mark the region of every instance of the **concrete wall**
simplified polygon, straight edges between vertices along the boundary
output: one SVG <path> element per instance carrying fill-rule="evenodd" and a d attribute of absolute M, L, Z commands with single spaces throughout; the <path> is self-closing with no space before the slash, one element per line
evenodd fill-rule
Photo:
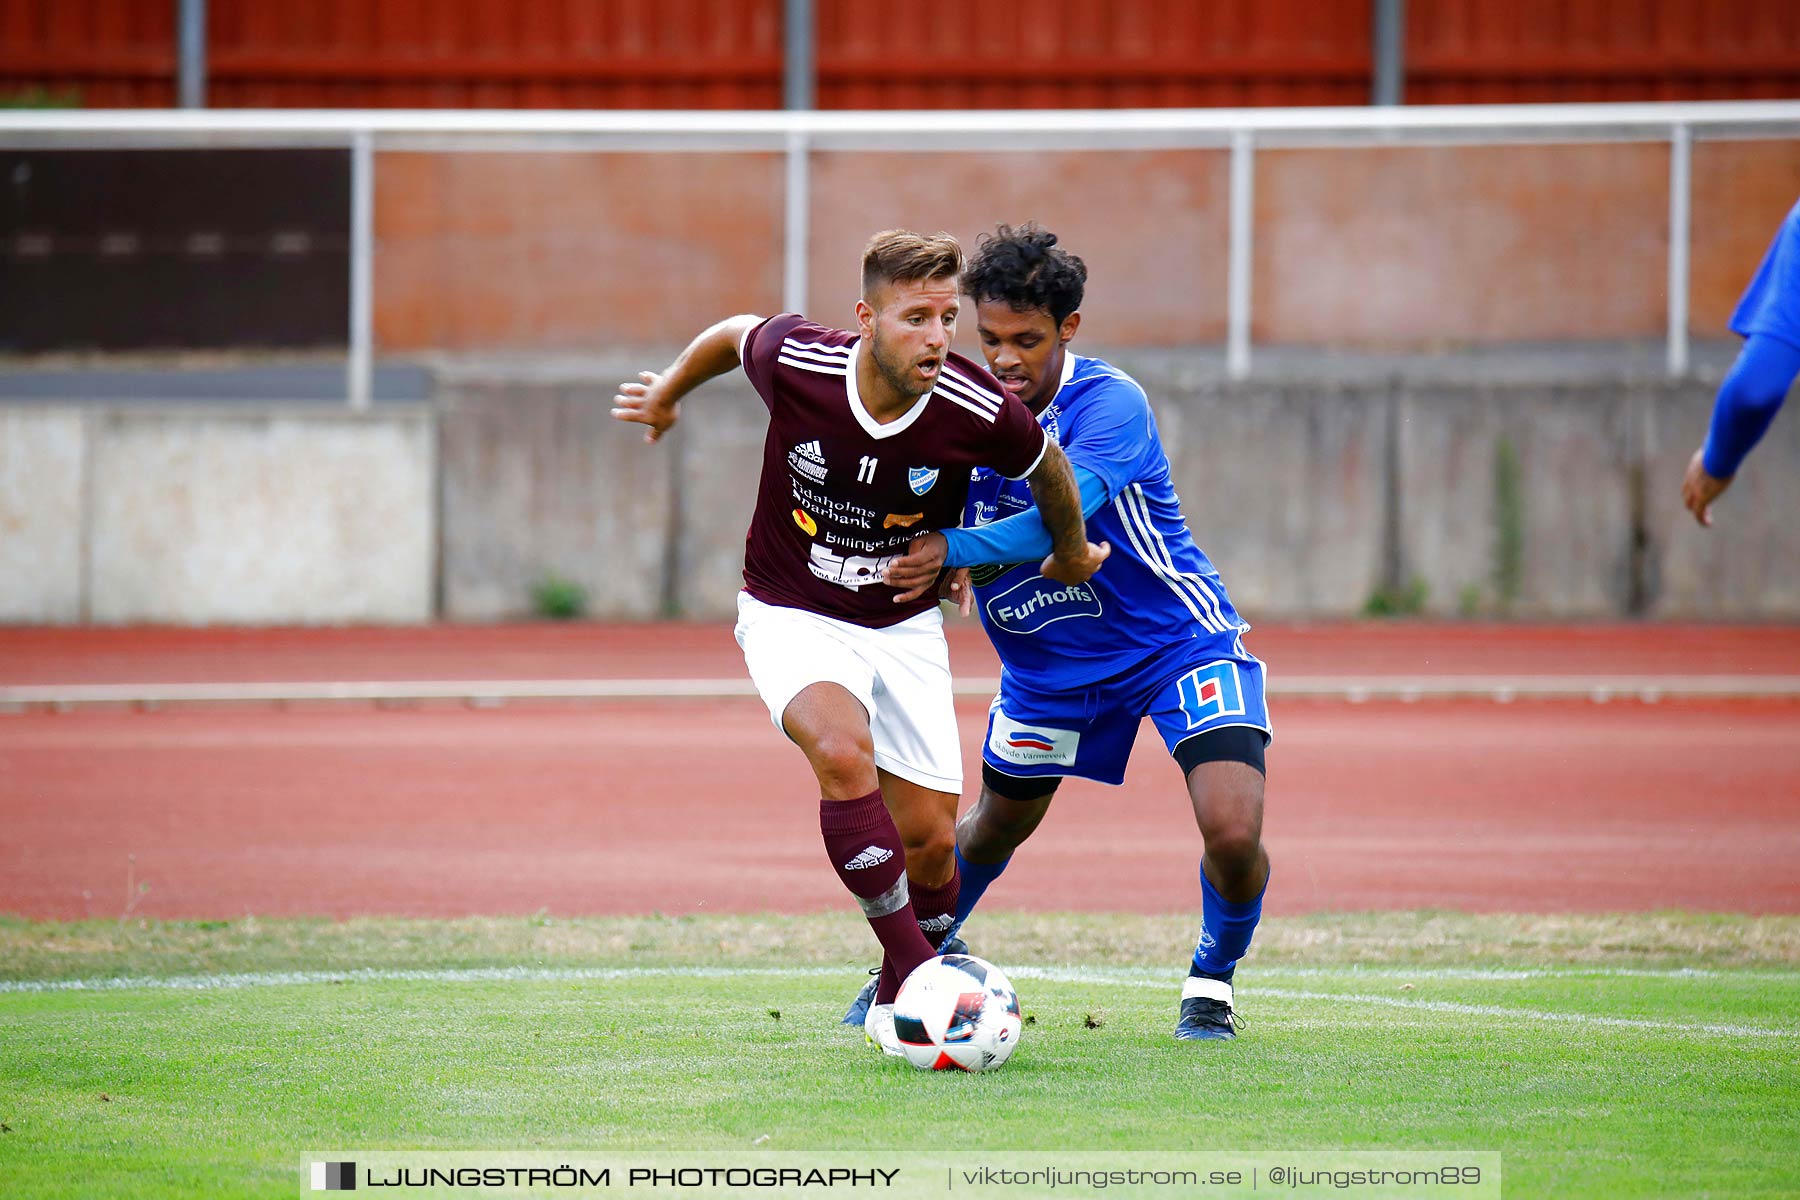
<path fill-rule="evenodd" d="M 80 413 L 67 410 L 12 408 L 0 410 L 0 622 L 39 623 L 80 620 L 83 610 L 83 501 L 85 477 L 85 422 Z"/>
<path fill-rule="evenodd" d="M 1645 469 L 1650 501 L 1645 507 L 1644 533 L 1648 564 L 1648 615 L 1655 617 L 1721 619 L 1778 617 L 1800 619 L 1800 410 L 1800 398 L 1793 397 L 1735 477 L 1729 490 L 1713 507 L 1714 526 L 1703 530 L 1673 498 L 1694 448 L 1703 440 L 1710 418 L 1713 396 L 1703 388 L 1673 388 L 1646 392 L 1647 442 Z"/>
<path fill-rule="evenodd" d="M 359 417 L 344 412 L 260 410 L 63 409 L 0 413 L 0 560 L 7 568 L 0 590 L 0 616 L 9 621 L 210 624 L 414 622 L 431 618 L 436 555 L 435 452 L 431 415 L 424 410 Z"/>
<path fill-rule="evenodd" d="M 1720 507 L 1718 527 L 1701 531 L 1678 506 L 1681 471 L 1704 432 L 1717 377 L 1676 385 L 1627 373 L 1568 382 L 1526 371 L 1484 383 L 1465 368 L 1343 381 L 1341 370 L 1235 386 L 1194 356 L 1130 350 L 1111 355 L 1147 386 L 1195 537 L 1217 563 L 1236 602 L 1252 619 L 1355 616 L 1380 592 L 1410 598 L 1428 615 L 1570 619 L 1633 616 L 1800 619 L 1800 460 L 1800 420 L 1781 420 Z M 605 414 L 612 381 L 665 357 L 652 353 L 538 376 L 451 385 L 444 416 L 445 616 L 458 620 L 527 614 L 529 580 L 552 569 L 587 585 L 595 617 L 638 618 L 659 613 L 718 620 L 731 617 L 767 424 L 763 407 L 737 374 L 711 383 L 685 402 L 682 424 L 655 447 Z M 574 384 L 584 372 L 609 383 Z M 1510 566 L 1500 568 L 1510 530 Z"/>
<path fill-rule="evenodd" d="M 606 411 L 616 382 L 669 357 L 666 350 L 576 362 L 460 369 L 443 373 L 438 408 L 357 417 L 337 410 L 0 408 L 0 620 L 15 622 L 325 623 L 503 619 L 532 613 L 531 585 L 553 574 L 584 586 L 595 618 L 731 617 L 767 424 L 764 408 L 738 374 L 690 396 L 678 430 L 653 447 Z M 1251 620 L 1356 615 L 1379 593 L 1408 598 L 1428 615 L 1560 619 L 1622 616 L 1800 620 L 1800 419 L 1779 418 L 1703 531 L 1680 508 L 1677 489 L 1688 457 L 1703 436 L 1719 371 L 1677 386 L 1648 373 L 1492 372 L 1449 360 L 1434 372 L 1359 372 L 1328 362 L 1248 384 L 1225 383 L 1215 358 L 1138 350 L 1113 354 L 1150 392 L 1191 526 Z"/>
<path fill-rule="evenodd" d="M 439 394 L 443 516 L 442 615 L 453 620 L 491 620 L 532 614 L 532 587 L 550 576 L 572 581 L 587 591 L 591 613 L 625 619 L 653 619 L 670 607 L 665 561 L 669 556 L 676 449 L 671 441 L 645 446 L 641 427 L 628 428 L 608 415 L 615 384 L 645 364 L 621 361 L 611 372 L 602 368 L 560 373 L 553 368 L 496 373 L 482 370 L 452 371 L 443 375 Z"/>

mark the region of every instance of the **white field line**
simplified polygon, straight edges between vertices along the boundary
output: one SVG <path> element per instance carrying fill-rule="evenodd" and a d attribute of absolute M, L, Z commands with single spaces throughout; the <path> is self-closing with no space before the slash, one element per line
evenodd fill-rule
<path fill-rule="evenodd" d="M 302 681 L 15 685 L 0 686 L 0 711 L 97 705 L 147 706 L 189 703 L 266 703 L 458 701 L 474 705 L 498 705 L 510 700 L 585 700 L 749 697 L 756 693 L 747 677 L 666 679 L 648 678 L 405 681 Z M 1800 697 L 1800 675 L 1704 675 L 1537 675 L 1351 676 L 1274 676 L 1269 683 L 1269 694 L 1286 698 L 1317 698 L 1363 702 L 1374 700 L 1486 699 L 1498 702 L 1538 699 L 1586 699 L 1601 704 L 1615 699 L 1654 702 L 1662 699 Z M 959 678 L 953 687 L 959 695 L 992 696 L 999 686 L 996 677 L 974 676 Z"/>
<path fill-rule="evenodd" d="M 339 972 L 323 971 L 273 972 L 167 977 L 131 977 L 54 981 L 0 981 L 0 994 L 91 991 L 212 990 L 336 983 L 432 982 L 535 982 L 610 981 L 649 978 L 812 978 L 846 975 L 844 968 L 675 967 L 651 968 L 540 968 L 506 967 L 427 970 L 363 969 Z M 1800 1028 L 1658 1020 L 1335 992 L 1257 986 L 1249 995 L 1282 1000 L 1324 1000 L 1411 1011 L 1705 1036 L 1800 1039 Z M 1081 969 L 1023 966 L 1008 969 L 1009 974 L 1021 979 L 1174 990 L 1167 972 L 1158 978 Z"/>

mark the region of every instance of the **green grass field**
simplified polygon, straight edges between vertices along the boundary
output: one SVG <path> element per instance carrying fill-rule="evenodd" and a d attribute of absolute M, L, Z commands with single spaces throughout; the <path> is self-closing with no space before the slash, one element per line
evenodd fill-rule
<path fill-rule="evenodd" d="M 1188 919 L 983 913 L 969 928 L 973 949 L 1012 971 L 1031 1024 L 1011 1064 L 993 1076 L 926 1075 L 875 1054 L 835 1021 L 865 967 L 867 932 L 848 916 L 424 921 L 0 922 L 0 1189 L 6 1196 L 294 1195 L 305 1148 L 570 1150 L 693 1149 L 1498 1150 L 1508 1195 L 1800 1195 L 1800 919 L 1712 917 L 1474 917 L 1450 914 L 1366 914 L 1267 921 L 1238 980 L 1247 1026 L 1235 1043 L 1179 1045 L 1170 1037 Z"/>

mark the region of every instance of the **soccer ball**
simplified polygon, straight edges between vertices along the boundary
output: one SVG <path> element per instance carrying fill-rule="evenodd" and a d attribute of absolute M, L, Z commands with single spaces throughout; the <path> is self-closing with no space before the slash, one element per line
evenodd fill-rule
<path fill-rule="evenodd" d="M 1007 1061 L 1020 1039 L 1022 1023 L 1017 995 L 1005 974 L 992 964 L 971 955 L 950 954 L 928 960 L 913 971 L 899 989 L 894 1008 L 895 1032 L 908 1061 L 921 1070 L 960 1070 L 975 1072 L 995 1070 Z"/>

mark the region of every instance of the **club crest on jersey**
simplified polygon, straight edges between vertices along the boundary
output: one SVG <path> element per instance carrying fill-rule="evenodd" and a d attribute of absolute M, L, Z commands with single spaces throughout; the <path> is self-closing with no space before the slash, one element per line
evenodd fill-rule
<path fill-rule="evenodd" d="M 908 482 L 913 493 L 922 496 L 932 488 L 938 480 L 940 473 L 939 468 L 919 467 L 909 467 L 908 472 Z"/>
<path fill-rule="evenodd" d="M 1222 717 L 1243 715 L 1245 711 L 1238 669 L 1234 662 L 1221 660 L 1200 668 L 1181 678 L 1179 685 L 1180 703 L 1191 730 Z"/>
<path fill-rule="evenodd" d="M 1008 632 L 1023 635 L 1032 634 L 1057 621 L 1079 617 L 1099 618 L 1103 611 L 1100 599 L 1093 587 L 1087 584 L 1063 585 L 1036 574 L 1028 574 L 1025 578 L 985 602 L 984 607 L 989 619 L 998 627 Z"/>
<path fill-rule="evenodd" d="M 1055 729 L 1036 724 L 1020 724 L 1009 718 L 1002 710 L 993 711 L 991 731 L 988 744 L 991 751 L 1002 760 L 1021 765 L 1048 765 L 1071 766 L 1075 763 L 1081 735 L 1078 731 Z"/>

